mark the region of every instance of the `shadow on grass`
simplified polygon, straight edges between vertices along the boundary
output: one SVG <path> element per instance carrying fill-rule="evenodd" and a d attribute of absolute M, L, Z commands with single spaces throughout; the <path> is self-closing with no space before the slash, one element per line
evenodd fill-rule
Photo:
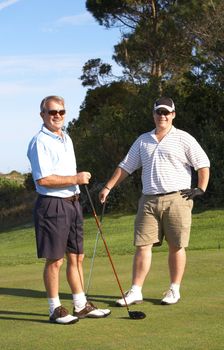
<path fill-rule="evenodd" d="M 11 232 L 20 231 L 26 229 L 33 229 L 34 232 L 34 226 L 33 221 L 29 220 L 31 219 L 29 218 L 22 223 L 20 222 L 13 222 L 13 219 L 11 223 L 10 222 L 4 223 L 0 220 L 0 234 L 3 233 L 8 233 L 10 234 Z"/>
<path fill-rule="evenodd" d="M 147 302 L 148 302 L 154 305 L 161 305 L 161 299 L 149 298 L 144 298 L 144 301 Z"/>
<path fill-rule="evenodd" d="M 29 289 L 15 288 L 0 288 L 0 295 L 7 295 L 23 297 L 34 298 L 47 298 L 46 293 L 45 291 L 41 291 Z M 120 298 L 121 298 L 121 295 L 105 295 L 93 294 L 89 294 L 87 297 L 89 300 L 97 302 L 103 302 L 107 304 L 109 305 L 107 306 L 115 306 L 115 301 Z M 144 298 L 144 302 L 146 302 L 150 303 L 154 305 L 158 305 L 162 304 L 160 299 L 150 298 Z M 60 298 L 66 300 L 71 300 L 71 293 L 60 293 Z"/>
<path fill-rule="evenodd" d="M 46 292 L 45 291 L 41 291 L 29 289 L 15 288 L 6 288 L 0 287 L 0 295 L 8 295 L 20 297 L 35 298 L 47 298 Z M 119 298 L 119 296 L 98 295 L 88 295 L 88 299 L 92 300 L 93 301 L 104 302 L 111 306 L 114 306 L 115 302 L 113 301 Z M 60 299 L 69 300 L 71 300 L 71 293 L 62 293 L 64 292 L 58 294 L 60 294 Z"/>
<path fill-rule="evenodd" d="M 115 306 L 115 302 L 117 298 L 118 299 L 122 297 L 123 296 L 117 296 L 99 295 L 94 295 L 90 294 L 89 296 L 88 294 L 88 299 L 91 299 L 89 300 L 98 302 L 96 301 L 104 302 L 111 306 Z M 161 299 L 149 298 L 144 298 L 144 302 L 148 302 L 154 305 L 161 305 Z M 112 299 L 113 300 L 108 300 L 108 299 Z"/>
<path fill-rule="evenodd" d="M 0 295 L 7 295 L 23 297 L 34 298 L 46 298 L 47 296 L 45 291 L 41 291 L 29 289 L 17 288 L 8 288 L 0 287 Z M 117 299 L 120 297 L 119 296 L 99 295 L 88 295 L 88 298 L 92 300 L 98 301 L 102 301 L 108 302 L 108 299 Z M 61 292 L 63 293 L 59 293 L 61 299 L 66 299 L 70 300 L 71 298 L 71 293 L 65 293 Z"/>
<path fill-rule="evenodd" d="M 4 310 L 0 310 L 0 319 L 3 320 L 9 320 L 9 321 L 13 320 L 20 321 L 24 321 L 42 323 L 49 323 L 48 316 L 47 314 L 30 313 L 14 311 Z M 44 320 L 43 320 L 32 318 L 25 318 L 22 316 L 30 317 L 28 316 L 46 317 L 48 318 Z"/>
<path fill-rule="evenodd" d="M 6 310 L 0 310 L 0 320 L 4 320 L 25 321 L 39 323 L 49 323 L 48 316 L 47 314 L 41 314 L 37 313 L 16 311 Z M 29 289 L 15 288 L 0 288 L 0 295 L 9 295 L 22 297 L 35 298 L 46 298 L 46 291 L 41 291 Z M 122 296 L 114 295 L 107 295 L 91 294 L 87 296 L 89 300 L 97 302 L 102 302 L 106 303 L 109 307 L 116 307 L 115 300 Z M 160 305 L 160 299 L 146 298 L 148 299 L 144 299 L 144 302 L 148 302 L 155 305 Z M 71 300 L 71 293 L 60 293 L 60 299 L 66 299 Z M 129 315 L 126 307 L 123 307 L 124 311 L 128 314 L 119 318 L 121 319 L 132 320 Z M 130 306 L 130 310 L 133 311 L 133 308 L 139 307 L 137 305 Z M 46 319 L 38 319 L 41 317 L 46 317 Z M 33 318 L 32 316 L 36 316 L 38 318 Z"/>
<path fill-rule="evenodd" d="M 24 297 L 37 298 L 46 298 L 46 292 L 44 291 L 39 291 L 30 289 L 14 288 L 0 288 L 0 295 L 8 295 Z"/>

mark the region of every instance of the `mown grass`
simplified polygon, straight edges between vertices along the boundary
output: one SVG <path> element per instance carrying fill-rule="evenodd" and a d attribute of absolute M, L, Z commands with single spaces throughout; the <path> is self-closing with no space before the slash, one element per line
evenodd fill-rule
<path fill-rule="evenodd" d="M 108 318 L 100 320 L 83 320 L 74 325 L 66 327 L 48 324 L 47 302 L 42 279 L 43 261 L 36 259 L 35 242 L 33 226 L 22 227 L 0 234 L 0 347 L 4 350 L 21 349 L 48 350 L 55 349 L 73 350 L 130 349 L 151 349 L 156 350 L 165 349 L 178 349 L 218 350 L 223 348 L 224 334 L 223 330 L 224 314 L 223 294 L 224 290 L 223 278 L 224 246 L 223 230 L 224 226 L 223 210 L 217 210 L 194 214 L 190 247 L 187 252 L 188 260 L 186 272 L 181 291 L 182 300 L 175 306 L 160 306 L 161 293 L 168 287 L 169 282 L 167 266 L 167 245 L 154 249 L 153 261 L 151 271 L 144 286 L 144 294 L 145 302 L 140 305 L 130 307 L 131 310 L 140 310 L 146 313 L 146 319 L 137 321 L 129 319 L 126 308 L 116 308 L 113 301 L 121 295 L 115 279 L 101 240 L 99 240 L 92 278 L 92 283 L 89 293 L 92 300 L 100 307 L 111 307 L 112 313 Z M 106 215 L 103 222 L 103 230 L 124 291 L 130 286 L 133 247 L 132 242 L 134 216 L 130 215 Z M 84 265 L 86 281 L 88 274 L 97 231 L 93 217 L 87 217 L 85 221 L 85 248 L 87 256 Z M 65 265 L 61 275 L 61 291 L 60 296 L 63 304 L 71 310 L 71 295 L 65 279 Z"/>
<path fill-rule="evenodd" d="M 36 258 L 35 237 L 33 224 L 31 223 L 24 226 L 20 226 L 15 229 L 0 233 L 0 265 L 11 265 L 36 263 Z M 192 215 L 193 219 L 190 244 L 188 250 L 219 249 L 224 248 L 224 210 L 210 210 Z M 133 254 L 134 250 L 133 243 L 133 226 L 135 215 L 117 215 L 104 215 L 102 226 L 104 235 L 112 255 L 116 254 L 119 255 Z M 86 257 L 92 258 L 93 249 L 98 229 L 92 216 L 87 216 L 84 221 L 85 239 L 85 249 Z M 106 256 L 106 252 L 101 238 L 98 243 L 97 252 L 97 256 Z M 153 252 L 163 252 L 167 251 L 167 246 L 165 242 L 162 247 L 155 247 Z"/>

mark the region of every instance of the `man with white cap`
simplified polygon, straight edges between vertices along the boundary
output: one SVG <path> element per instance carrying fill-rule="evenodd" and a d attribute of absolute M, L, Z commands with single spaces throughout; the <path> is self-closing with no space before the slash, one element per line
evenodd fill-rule
<path fill-rule="evenodd" d="M 104 187 L 99 194 L 99 200 L 104 203 L 111 190 L 137 169 L 142 168 L 141 178 L 142 182 L 142 192 L 135 221 L 134 243 L 136 250 L 133 262 L 132 287 L 124 294 L 128 305 L 135 304 L 143 302 L 142 288 L 146 277 L 150 269 L 153 245 L 162 245 L 163 239 L 167 241 L 169 249 L 168 263 L 170 276 L 170 285 L 160 303 L 164 305 L 176 304 L 180 298 L 180 287 L 186 264 L 186 254 L 185 249 L 189 243 L 191 223 L 191 215 L 193 204 L 193 198 L 204 194 L 208 184 L 210 163 L 206 154 L 194 137 L 186 132 L 174 127 L 173 122 L 175 115 L 175 106 L 173 100 L 167 97 L 161 97 L 154 103 L 153 116 L 156 128 L 139 136 Z M 191 188 L 191 181 L 192 175 L 191 168 L 194 168 L 198 175 L 198 183 L 196 188 Z M 116 301 L 117 306 L 126 306 L 123 298 Z"/>

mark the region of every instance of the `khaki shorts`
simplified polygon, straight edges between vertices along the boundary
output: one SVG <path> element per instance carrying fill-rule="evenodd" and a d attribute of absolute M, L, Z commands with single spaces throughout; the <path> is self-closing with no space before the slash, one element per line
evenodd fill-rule
<path fill-rule="evenodd" d="M 192 219 L 191 215 L 193 204 L 193 200 L 187 200 L 181 196 L 180 192 L 169 194 L 162 196 L 142 195 L 139 201 L 138 212 L 135 221 L 135 229 L 134 246 L 142 246 L 152 244 L 157 245 L 161 245 L 164 237 L 169 244 L 178 247 L 187 247 L 189 243 L 191 224 Z"/>

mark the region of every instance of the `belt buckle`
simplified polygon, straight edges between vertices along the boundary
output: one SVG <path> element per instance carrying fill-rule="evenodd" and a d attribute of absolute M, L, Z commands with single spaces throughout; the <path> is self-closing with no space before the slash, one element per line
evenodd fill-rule
<path fill-rule="evenodd" d="M 74 195 L 70 197 L 66 197 L 64 198 L 65 200 L 73 203 L 73 202 L 78 201 L 79 197 L 79 194 L 74 194 Z"/>
<path fill-rule="evenodd" d="M 80 200 L 79 199 L 79 194 L 74 194 L 72 197 L 72 202 Z"/>

